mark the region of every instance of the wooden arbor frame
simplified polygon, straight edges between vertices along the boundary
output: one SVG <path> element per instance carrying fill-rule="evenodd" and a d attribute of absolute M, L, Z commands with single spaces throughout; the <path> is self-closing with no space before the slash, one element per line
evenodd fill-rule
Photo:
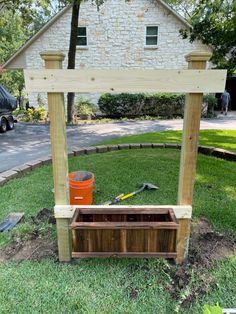
<path fill-rule="evenodd" d="M 172 207 L 179 222 L 179 228 L 177 236 L 177 262 L 182 263 L 187 255 L 190 230 L 193 194 L 197 155 L 203 92 L 223 92 L 225 86 L 226 70 L 206 70 L 206 64 L 212 55 L 207 52 L 193 52 L 185 57 L 188 64 L 188 70 L 62 70 L 62 62 L 65 57 L 63 53 L 57 51 L 41 52 L 41 56 L 45 63 L 45 70 L 25 70 L 25 81 L 27 90 L 33 92 L 48 92 L 48 104 L 50 119 L 50 127 L 55 195 L 55 206 L 54 210 L 57 223 L 59 257 L 60 261 L 71 261 L 71 235 L 69 224 L 76 206 L 69 205 L 68 166 L 66 130 L 65 121 L 64 97 L 63 92 L 153 92 L 176 92 L 187 93 L 186 97 L 181 155 L 178 194 L 178 205 Z M 139 206 L 145 209 L 151 206 Z M 98 206 L 88 206 L 94 208 Z"/>

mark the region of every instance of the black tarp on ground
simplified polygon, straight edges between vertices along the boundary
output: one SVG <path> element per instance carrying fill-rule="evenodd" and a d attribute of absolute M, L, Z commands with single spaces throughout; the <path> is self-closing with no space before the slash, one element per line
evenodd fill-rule
<path fill-rule="evenodd" d="M 15 110 L 17 105 L 17 101 L 15 97 L 14 97 L 7 91 L 4 86 L 0 84 L 0 113 L 3 113 Z"/>

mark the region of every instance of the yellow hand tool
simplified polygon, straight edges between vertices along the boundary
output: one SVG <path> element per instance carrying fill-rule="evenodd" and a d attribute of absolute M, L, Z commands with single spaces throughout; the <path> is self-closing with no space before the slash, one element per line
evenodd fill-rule
<path fill-rule="evenodd" d="M 121 194 L 114 198 L 114 200 L 108 202 L 102 205 L 110 205 L 115 204 L 119 202 L 129 198 L 147 189 L 148 190 L 159 189 L 159 187 L 154 185 L 150 183 L 143 183 L 139 189 L 133 192 L 126 194 Z"/>

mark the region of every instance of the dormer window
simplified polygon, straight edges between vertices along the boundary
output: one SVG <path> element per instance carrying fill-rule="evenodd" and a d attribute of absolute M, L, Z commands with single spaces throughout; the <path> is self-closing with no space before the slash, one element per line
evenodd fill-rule
<path fill-rule="evenodd" d="M 85 27 L 78 27 L 77 34 L 77 46 L 83 46 L 81 47 L 87 46 L 87 28 Z"/>

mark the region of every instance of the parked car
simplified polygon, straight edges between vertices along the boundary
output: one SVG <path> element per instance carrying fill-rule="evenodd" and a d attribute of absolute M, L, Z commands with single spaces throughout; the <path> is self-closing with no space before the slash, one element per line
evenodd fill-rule
<path fill-rule="evenodd" d="M 16 108 L 17 106 L 17 99 L 10 94 L 3 85 L 0 85 L 0 133 L 3 133 L 7 131 L 7 130 L 11 130 L 14 129 L 14 123 L 15 121 L 13 116 L 12 113 Z"/>

